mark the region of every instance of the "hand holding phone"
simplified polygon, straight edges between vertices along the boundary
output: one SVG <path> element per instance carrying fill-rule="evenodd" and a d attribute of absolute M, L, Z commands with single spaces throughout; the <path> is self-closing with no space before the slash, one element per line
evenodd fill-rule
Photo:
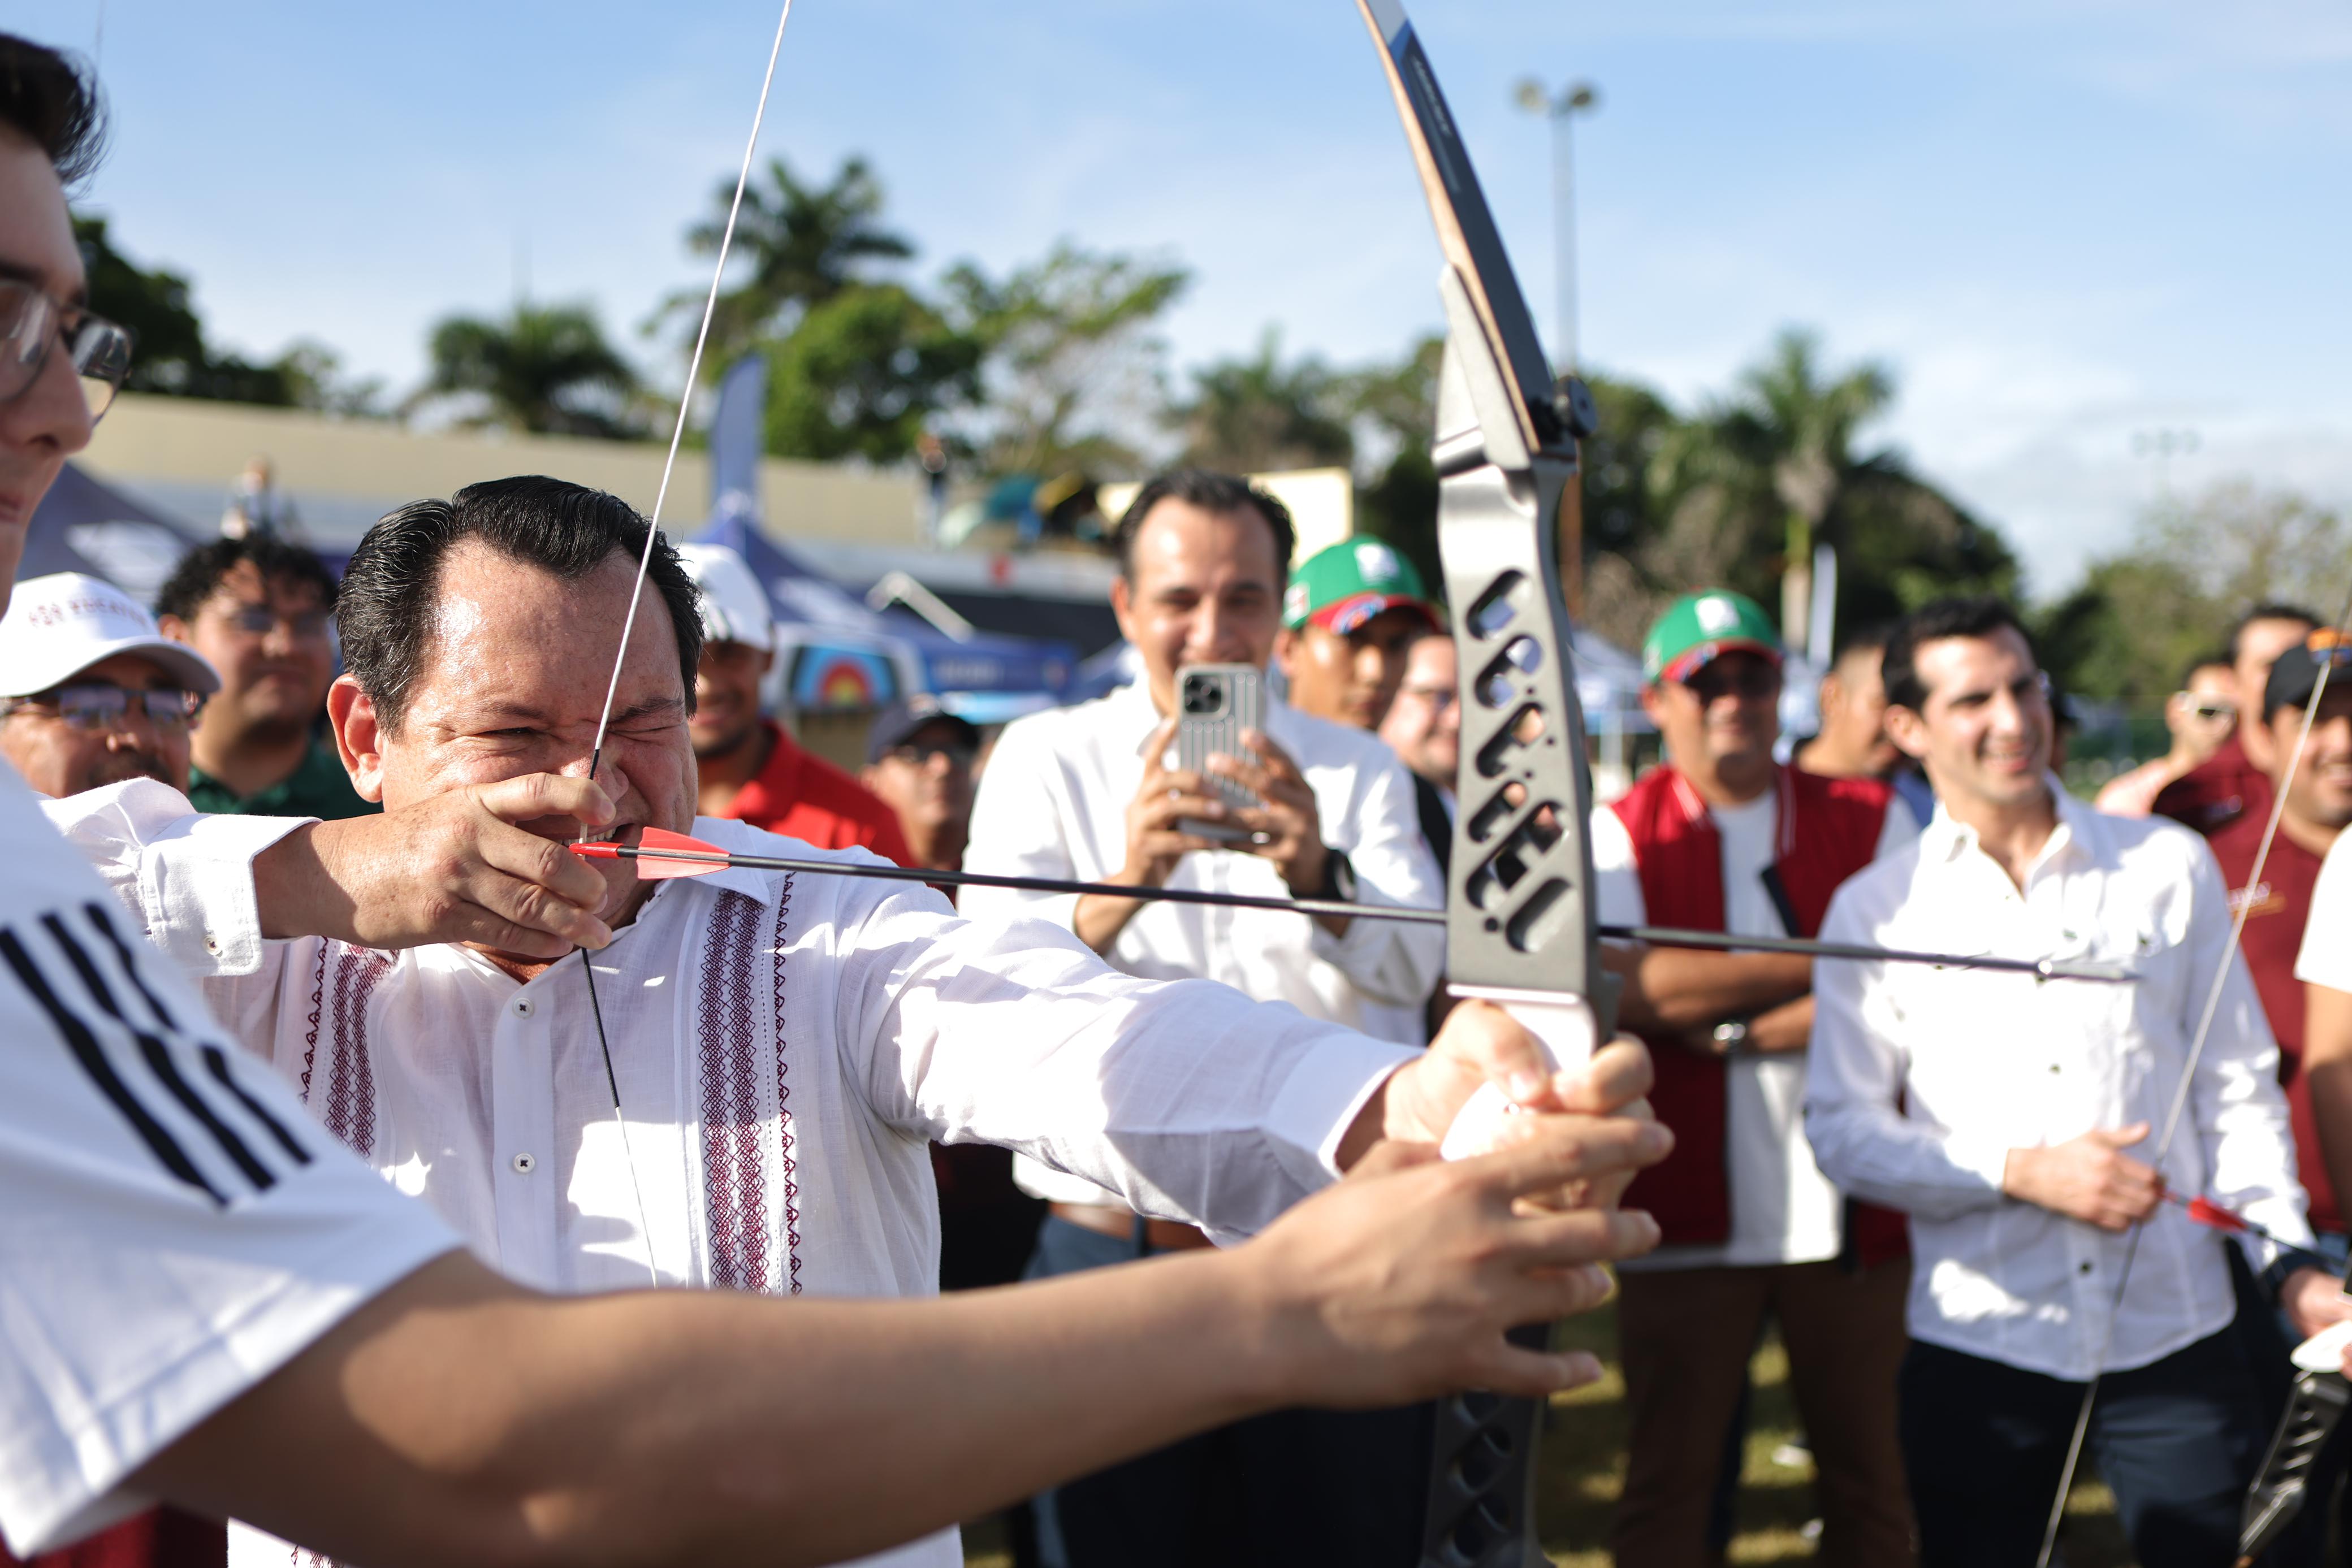
<path fill-rule="evenodd" d="M 1244 783 L 1208 769 L 1210 758 L 1222 755 L 1255 765 L 1260 758 L 1242 743 L 1242 733 L 1264 728 L 1264 676 L 1255 666 L 1237 664 L 1186 665 L 1176 672 L 1178 719 L 1176 737 L 1179 768 L 1201 776 L 1207 789 L 1235 810 L 1256 810 L 1265 805 L 1261 797 Z M 1236 822 L 1186 817 L 1176 824 L 1182 832 L 1224 843 L 1249 843 L 1254 831 Z"/>

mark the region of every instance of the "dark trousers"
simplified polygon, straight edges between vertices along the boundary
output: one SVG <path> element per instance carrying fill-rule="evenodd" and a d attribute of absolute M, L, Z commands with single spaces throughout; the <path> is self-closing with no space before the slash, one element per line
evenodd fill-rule
<path fill-rule="evenodd" d="M 1034 1499 L 1039 1558 L 1045 1568 L 1409 1568 L 1418 1562 L 1433 1432 L 1433 1409 L 1424 1404 L 1371 1412 L 1280 1411 L 1219 1428 L 1061 1486 Z M 1148 1250 L 1141 1242 L 1104 1235 L 1049 1216 L 1042 1227 L 1026 1277 L 1039 1279 L 1136 1260 Z"/>
<path fill-rule="evenodd" d="M 1899 1377 L 1902 1442 L 1926 1568 L 2031 1568 L 2038 1552 L 2085 1386 L 1914 1340 Z M 2120 1521 L 2142 1568 L 2212 1568 L 2233 1562 L 2242 1506 L 2263 1440 L 2255 1381 L 2236 1336 L 2225 1330 L 2148 1365 L 2103 1376 L 2084 1452 L 2116 1496 Z"/>

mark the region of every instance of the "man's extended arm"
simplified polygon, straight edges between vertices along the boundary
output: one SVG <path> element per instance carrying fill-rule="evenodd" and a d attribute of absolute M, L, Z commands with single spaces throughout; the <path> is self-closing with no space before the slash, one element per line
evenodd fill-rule
<path fill-rule="evenodd" d="M 2352 1194 L 2352 994 L 2309 981 L 2304 987 L 2306 1006 L 2302 1070 L 2307 1085 L 2324 1162 L 2332 1186 L 2337 1193 Z"/>
<path fill-rule="evenodd" d="M 1467 1385 L 1536 1396 L 1598 1375 L 1590 1356 L 1541 1354 L 1507 1344 L 1505 1328 L 1591 1308 L 1609 1289 L 1594 1261 L 1644 1251 L 1657 1234 L 1648 1217 L 1607 1209 L 1515 1216 L 1514 1196 L 1617 1176 L 1661 1156 L 1670 1141 L 1654 1124 L 1624 1118 L 1562 1124 L 1503 1153 L 1450 1166 L 1400 1147 L 1366 1163 L 1381 1168 L 1312 1200 L 1246 1248 L 1166 1258 L 1051 1282 L 920 1301 L 779 1301 L 720 1293 L 635 1294 L 558 1301 L 529 1295 L 454 1253 L 399 1283 L 147 1466 L 133 1484 L 173 1501 L 241 1518 L 335 1555 L 378 1563 L 824 1563 L 911 1539 L 1065 1478 L 1258 1410 L 1297 1404 L 1381 1407 Z"/>
<path fill-rule="evenodd" d="M 1612 945 L 1604 950 L 1604 964 L 1626 981 L 1619 999 L 1619 1019 L 1629 1028 L 1660 1031 L 1703 1030 L 1730 1018 L 1751 1019 L 1807 994 L 1812 987 L 1812 961 L 1796 955 L 1723 953 L 1659 947 L 1627 948 Z"/>

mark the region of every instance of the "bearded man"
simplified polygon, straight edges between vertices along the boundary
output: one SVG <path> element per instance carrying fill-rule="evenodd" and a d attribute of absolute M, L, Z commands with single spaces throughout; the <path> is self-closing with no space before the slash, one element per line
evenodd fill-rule
<path fill-rule="evenodd" d="M 625 862 L 592 870 L 563 846 L 583 829 L 627 841 L 647 827 L 692 831 L 733 850 L 866 860 L 864 851 L 814 852 L 741 824 L 696 819 L 688 696 L 700 650 L 693 590 L 669 548 L 656 539 L 594 780 L 585 778 L 609 677 L 581 633 L 623 624 L 646 524 L 614 497 L 547 478 L 515 478 L 403 507 L 371 530 L 347 571 L 338 614 L 350 667 L 328 702 L 343 764 L 383 815 L 331 823 L 185 816 L 179 797 L 146 780 L 58 804 L 52 814 L 204 987 L 224 1023 L 280 1067 L 331 1130 L 397 1186 L 425 1197 L 486 1259 L 521 1281 L 568 1292 L 657 1282 L 866 1297 L 929 1295 L 938 1276 L 938 1223 L 926 1142 L 996 1142 L 1109 1188 L 1139 1213 L 1197 1223 L 1224 1239 L 1256 1230 L 1390 1135 L 1434 1140 L 1477 1083 L 1534 1067 L 1535 1044 L 1496 1010 L 1466 1007 L 1426 1055 L 1201 981 L 1150 982 L 1118 974 L 1067 932 L 1035 923 L 970 924 L 919 885 L 730 868 L 695 880 L 641 884 Z M 904 1549 L 907 1563 L 956 1562 L 951 1531 Z M 232 1561 L 257 1562 L 280 1547 L 246 1532 Z"/>

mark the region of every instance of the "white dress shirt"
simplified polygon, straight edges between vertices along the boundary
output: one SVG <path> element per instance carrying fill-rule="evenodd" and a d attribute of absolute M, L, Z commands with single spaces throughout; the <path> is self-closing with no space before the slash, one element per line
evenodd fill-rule
<path fill-rule="evenodd" d="M 1725 1154 L 1730 1207 L 1730 1230 L 1722 1243 L 1666 1246 L 1617 1266 L 1636 1270 L 1814 1263 L 1839 1257 L 1843 1242 L 1843 1196 L 1822 1172 L 1801 1131 L 1805 1054 L 1790 1051 L 1738 1056 L 1727 1063 Z M 1789 936 L 1762 874 L 1780 860 L 1778 795 L 1771 791 L 1736 806 L 1704 805 L 1720 840 L 1726 931 L 1740 936 Z M 1591 830 L 1600 918 L 1612 925 L 1643 925 L 1649 918 L 1633 842 L 1621 817 L 1606 806 L 1594 808 Z M 1890 800 L 1874 856 L 1882 857 L 1916 838 L 1918 830 L 1906 806 Z"/>
<path fill-rule="evenodd" d="M 2340 834 L 2327 852 L 2313 887 L 2305 927 L 2294 971 L 2295 978 L 2308 984 L 2352 994 L 2352 834 Z"/>
<path fill-rule="evenodd" d="M 181 973 L 151 951 L 89 869 L 43 821 L 33 791 L 0 762 L 0 833 L 11 862 L 0 888 L 0 1533 L 14 1554 L 27 1559 L 153 1503 L 123 1485 L 128 1477 L 210 1415 L 267 1377 L 353 1310 L 459 1240 L 423 1206 L 402 1199 L 317 1127 L 269 1071 L 236 1054 Z"/>
<path fill-rule="evenodd" d="M 2053 1377 L 2083 1381 L 2094 1374 L 2128 1239 L 2002 1195 L 2007 1154 L 2146 1121 L 2152 1132 L 2126 1154 L 2148 1162 L 2183 1077 L 2200 1013 L 2229 946 L 2230 913 L 2221 876 L 2203 841 L 2174 822 L 2108 817 L 2073 799 L 2053 779 L 2059 822 L 2018 887 L 1966 828 L 1940 810 L 1917 843 L 1860 873 L 1837 893 L 1822 936 L 1827 940 L 1969 954 L 2086 959 L 2128 966 L 2138 982 L 2116 986 L 1900 964 L 1818 963 L 1805 1124 L 1822 1168 L 1844 1189 L 1910 1213 L 1915 1262 L 1907 1320 L 1913 1337 Z M 2158 1173 L 2173 1192 L 2210 1196 L 2298 1246 L 2310 1244 L 2273 1040 L 2242 962 L 2231 954 L 2230 970 L 2179 1131 Z M 2236 1309 L 2219 1235 L 2164 1205 L 2146 1222 L 2104 1370 L 2147 1365 L 2227 1326 Z M 2275 1255 L 2267 1243 L 2241 1238 L 2257 1270 Z"/>
<path fill-rule="evenodd" d="M 1259 1000 L 1286 1002 L 1305 1015 L 1406 1045 L 1425 1043 L 1424 1006 L 1443 970 L 1445 935 L 1436 925 L 1357 918 L 1337 937 L 1316 920 L 1286 912 L 1159 903 L 1143 904 L 1122 929 L 1107 956 L 1115 967 L 1139 977 L 1215 979 Z M 1006 728 L 992 752 L 973 806 L 967 871 L 1098 881 L 1120 872 L 1126 858 L 1126 813 L 1142 780 L 1147 740 L 1162 721 L 1141 678 L 1097 700 L 1020 718 Z M 1302 714 L 1268 692 L 1265 729 L 1297 766 L 1315 795 L 1323 842 L 1348 854 L 1363 903 L 1435 908 L 1444 905 L 1444 882 L 1418 826 L 1414 792 L 1403 764 L 1377 737 Z M 1276 866 L 1263 856 L 1223 851 L 1184 856 L 1167 885 L 1278 897 L 1291 896 Z M 1072 930 L 1078 898 L 971 886 L 961 891 L 961 909 L 975 918 L 1030 916 Z M 1017 1158 L 1015 1176 L 1026 1191 L 1054 1200 L 1097 1204 L 1120 1200 L 1100 1186 Z"/>
<path fill-rule="evenodd" d="M 142 779 L 53 803 L 49 811 L 173 956 L 195 973 L 226 1024 L 296 1082 L 314 1113 L 400 1189 L 425 1197 L 496 1268 L 530 1285 L 570 1292 L 681 1283 L 845 1296 L 921 1296 L 936 1291 L 940 1227 L 927 1142 L 995 1142 L 1113 1189 L 1131 1207 L 1236 1239 L 1333 1177 L 1338 1140 L 1371 1092 L 1410 1052 L 1208 983 L 1151 984 L 1115 972 L 1067 933 L 1039 922 L 978 923 L 919 883 L 738 870 L 665 883 L 593 963 L 626 1133 L 617 1121 L 578 956 L 520 983 L 469 948 L 446 945 L 382 954 L 328 940 L 262 941 L 250 859 L 295 824 L 285 819 L 190 816 L 176 792 Z M 864 851 L 823 852 L 736 822 L 701 819 L 694 833 L 738 852 L 870 861 Z M 941 1564 L 961 1561 L 951 1531 L 891 1560 Z"/>

